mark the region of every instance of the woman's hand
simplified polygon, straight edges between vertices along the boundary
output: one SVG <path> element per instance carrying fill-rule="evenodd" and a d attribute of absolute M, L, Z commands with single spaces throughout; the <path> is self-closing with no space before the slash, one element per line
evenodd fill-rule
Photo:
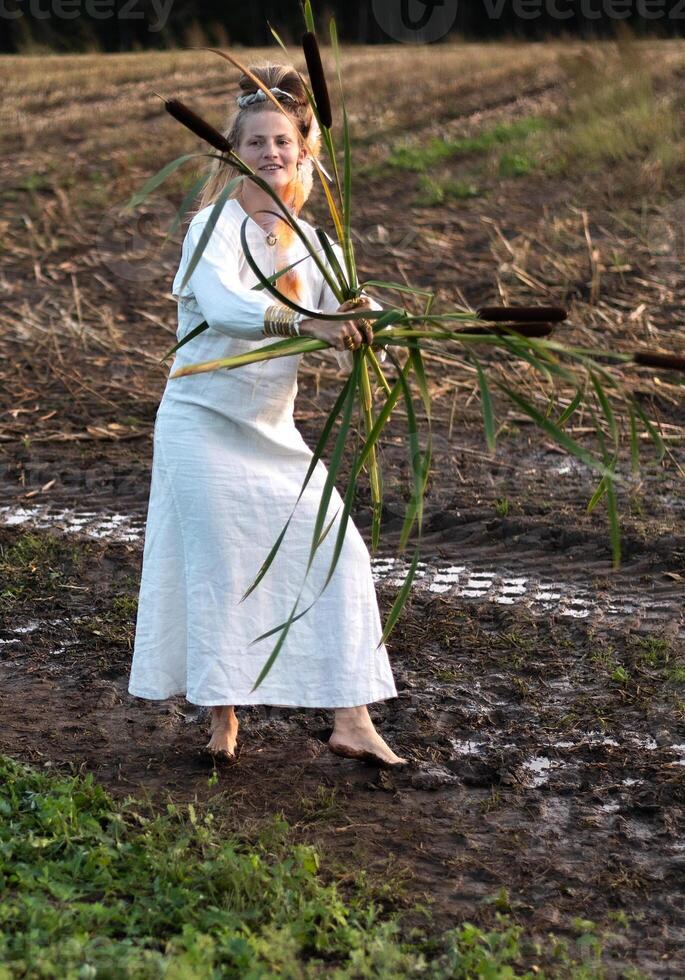
<path fill-rule="evenodd" d="M 361 319 L 354 321 L 334 321 L 319 319 L 306 319 L 301 321 L 299 327 L 301 335 L 314 337 L 327 342 L 340 351 L 357 349 L 363 343 L 372 344 L 374 337 L 371 322 Z M 358 299 L 349 300 L 340 305 L 336 312 L 341 313 L 352 309 L 360 310 L 373 308 L 368 297 L 363 296 Z"/>

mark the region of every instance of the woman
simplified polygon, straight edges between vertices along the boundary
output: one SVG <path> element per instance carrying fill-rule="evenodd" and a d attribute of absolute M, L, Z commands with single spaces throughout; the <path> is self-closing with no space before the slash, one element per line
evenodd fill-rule
<path fill-rule="evenodd" d="M 153 464 L 135 642 L 128 692 L 142 698 L 163 699 L 182 692 L 191 703 L 211 706 L 210 754 L 230 756 L 235 753 L 238 727 L 234 706 L 246 704 L 333 708 L 336 716 L 329 746 L 337 754 L 392 766 L 404 763 L 376 732 L 365 705 L 397 695 L 382 634 L 367 547 L 350 521 L 335 574 L 321 595 L 336 535 L 334 526 L 318 550 L 309 573 L 305 575 L 315 517 L 327 470 L 320 461 L 298 505 L 275 561 L 257 588 L 240 602 L 294 507 L 312 455 L 293 423 L 298 357 L 288 357 L 168 380 L 155 421 Z M 274 216 L 274 201 L 253 182 L 242 180 L 238 196 L 227 201 L 200 260 L 181 294 L 181 281 L 216 197 L 236 172 L 223 162 L 215 164 L 187 233 L 173 291 L 179 303 L 179 340 L 204 319 L 210 327 L 179 350 L 173 368 L 253 350 L 284 329 L 328 341 L 342 354 L 373 338 L 368 328 L 352 321 L 302 320 L 264 291 L 258 291 L 240 244 L 240 229 L 245 220 L 248 244 L 263 272 L 270 275 L 304 256 L 304 260 L 279 279 L 279 288 L 307 308 L 331 313 L 343 310 L 303 245 L 286 223 Z M 271 66 L 253 70 L 286 110 L 287 117 L 244 75 L 236 115 L 227 135 L 236 153 L 270 184 L 297 216 L 312 186 L 312 156 L 319 153 L 319 134 L 299 76 L 290 66 Z M 317 599 L 308 613 L 294 623 L 272 668 L 256 691 L 253 687 L 277 637 L 250 645 L 256 637 L 286 620 L 302 587 L 302 608 Z M 343 502 L 334 492 L 328 519 L 333 519 Z M 320 249 L 313 227 L 301 220 L 306 235 Z"/>

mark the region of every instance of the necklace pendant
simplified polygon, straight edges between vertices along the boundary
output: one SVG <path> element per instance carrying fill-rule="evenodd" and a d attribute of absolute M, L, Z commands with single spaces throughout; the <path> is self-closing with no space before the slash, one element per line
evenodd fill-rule
<path fill-rule="evenodd" d="M 270 232 L 266 235 L 266 241 L 269 246 L 274 246 L 277 244 L 278 238 L 277 236 Z"/>

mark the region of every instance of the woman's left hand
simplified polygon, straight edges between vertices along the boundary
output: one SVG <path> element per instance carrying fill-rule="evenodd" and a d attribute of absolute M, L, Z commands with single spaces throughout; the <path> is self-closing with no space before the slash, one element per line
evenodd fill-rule
<path fill-rule="evenodd" d="M 371 345 L 374 340 L 374 335 L 371 321 L 361 318 L 349 321 L 350 326 L 361 336 L 361 341 Z M 373 309 L 372 302 L 369 297 L 363 296 L 358 297 L 360 298 L 347 300 L 339 306 L 337 313 L 346 312 L 352 310 L 369 310 Z M 358 342 L 355 347 L 359 346 Z"/>

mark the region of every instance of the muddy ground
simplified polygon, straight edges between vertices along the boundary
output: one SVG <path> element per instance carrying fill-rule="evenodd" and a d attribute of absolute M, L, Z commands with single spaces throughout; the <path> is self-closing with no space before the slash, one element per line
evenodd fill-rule
<path fill-rule="evenodd" d="M 594 478 L 509 407 L 497 405 L 503 427 L 495 458 L 485 452 L 473 372 L 432 362 L 435 452 L 420 576 L 390 646 L 400 696 L 373 709 L 384 736 L 412 762 L 408 770 L 390 774 L 333 757 L 325 747 L 330 714 L 276 709 L 241 709 L 241 746 L 235 763 L 219 766 L 217 785 L 207 784 L 213 768 L 198 752 L 206 740 L 204 712 L 179 698 L 157 705 L 127 695 L 152 450 L 152 425 L 168 369 L 156 362 L 173 341 L 175 310 L 167 295 L 177 252 L 140 281 L 112 274 L 112 257 L 93 247 L 103 215 L 85 211 L 71 232 L 56 188 L 19 191 L 4 173 L 12 192 L 5 213 L 7 247 L 0 256 L 5 285 L 0 422 L 0 751 L 33 764 L 89 770 L 114 793 L 189 800 L 223 794 L 227 826 L 240 828 L 282 810 L 305 840 L 318 841 L 336 873 L 365 868 L 392 885 L 392 908 L 427 907 L 405 920 L 438 933 L 465 920 L 489 927 L 504 908 L 543 946 L 527 963 L 546 963 L 551 932 L 575 941 L 574 916 L 595 922 L 603 935 L 605 976 L 685 976 L 685 850 L 685 671 L 682 392 L 677 377 L 636 372 L 629 379 L 646 411 L 659 420 L 670 452 L 656 464 L 647 441 L 640 475 L 625 462 L 619 497 L 623 535 L 623 566 L 613 572 L 605 513 L 585 513 Z M 486 200 L 462 201 L 437 210 L 409 206 L 393 224 L 392 201 L 412 195 L 411 174 L 370 181 L 359 200 L 360 252 L 366 270 L 395 279 L 411 268 L 413 283 L 433 286 L 445 300 L 458 272 L 460 294 L 473 306 L 500 301 L 560 302 L 572 309 L 569 337 L 626 344 L 678 334 L 684 289 L 679 265 L 633 241 L 632 265 L 613 273 L 607 257 L 598 294 L 585 231 L 609 253 L 617 243 L 616 213 L 629 213 L 634 201 L 614 201 L 614 183 L 528 179 L 499 183 Z M 375 564 L 382 611 L 390 609 L 399 570 L 391 561 L 406 494 L 406 453 L 399 419 L 384 450 L 387 486 L 382 553 Z M 310 444 L 341 380 L 328 362 L 313 357 L 302 373 L 297 417 Z M 534 246 L 555 220 L 566 265 L 563 279 L 542 272 Z M 514 100 L 492 99 L 492 113 L 507 113 L 550 92 L 533 81 Z M 354 514 L 364 533 L 370 520 L 363 491 Z M 44 241 L 25 245 L 28 218 Z M 60 242 L 49 239 L 50 222 L 65 222 Z M 13 160 L 13 174 L 35 164 L 20 155 Z"/>

